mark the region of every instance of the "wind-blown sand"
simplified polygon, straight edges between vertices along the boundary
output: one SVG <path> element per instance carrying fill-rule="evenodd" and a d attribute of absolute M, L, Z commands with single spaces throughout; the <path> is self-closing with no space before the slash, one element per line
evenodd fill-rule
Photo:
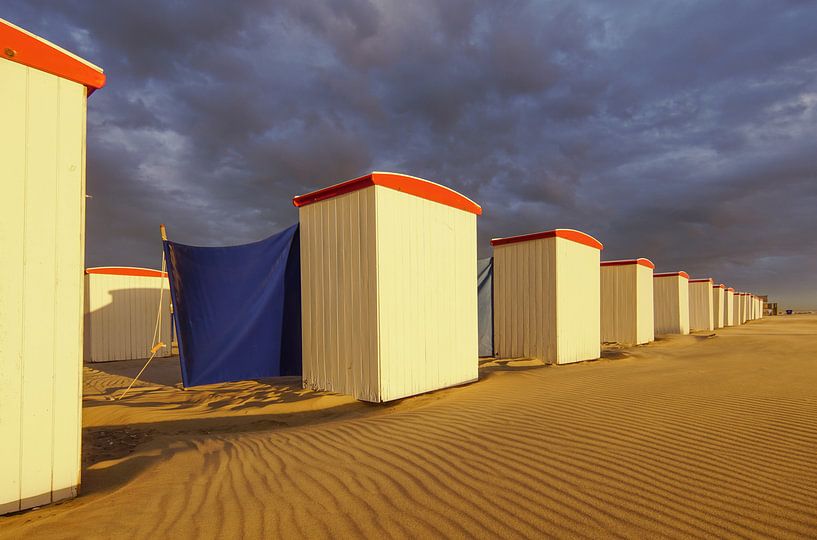
<path fill-rule="evenodd" d="M 607 351 L 602 361 L 546 368 L 533 361 L 492 361 L 482 365 L 480 382 L 381 406 L 301 390 L 296 380 L 218 385 L 185 391 L 179 388 L 177 360 L 164 359 L 147 370 L 147 381 L 121 403 L 107 399 L 122 389 L 140 366 L 137 361 L 86 367 L 83 493 L 78 499 L 0 519 L 1 537 L 209 538 L 340 537 L 607 537 L 817 537 L 817 315 L 769 318 L 706 335 L 674 336 L 643 347 Z"/>

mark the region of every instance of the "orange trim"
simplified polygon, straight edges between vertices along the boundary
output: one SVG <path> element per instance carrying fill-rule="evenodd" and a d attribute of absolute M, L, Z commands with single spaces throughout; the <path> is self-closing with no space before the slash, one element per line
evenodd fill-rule
<path fill-rule="evenodd" d="M 680 272 L 657 273 L 652 276 L 655 277 L 668 277 L 679 276 L 684 278 L 688 280 L 689 279 L 689 275 L 687 273 L 683 271 L 678 271 Z"/>
<path fill-rule="evenodd" d="M 377 185 L 419 197 L 478 215 L 482 213 L 481 207 L 473 201 L 451 189 L 436 183 L 422 179 L 397 173 L 379 172 L 374 172 L 370 174 L 337 184 L 312 192 L 294 197 L 293 202 L 294 206 L 299 207 L 315 203 L 372 186 Z"/>
<path fill-rule="evenodd" d="M 0 57 L 4 58 L 86 86 L 89 94 L 105 85 L 106 79 L 105 74 L 65 52 L 47 41 L 32 35 L 5 21 L 0 20 Z"/>
<path fill-rule="evenodd" d="M 97 267 L 85 269 L 85 273 L 89 274 L 120 275 L 125 276 L 150 277 L 167 277 L 167 273 L 152 269 L 135 267 Z"/>
<path fill-rule="evenodd" d="M 702 279 L 694 279 L 690 280 L 690 283 L 692 283 L 713 282 L 713 278 L 704 278 Z"/>
<path fill-rule="evenodd" d="M 734 293 L 734 290 L 736 289 L 730 287 L 725 290 L 730 291 Z"/>
<path fill-rule="evenodd" d="M 725 289 L 725 285 L 724 284 L 720 284 L 716 285 L 713 284 L 713 288 L 718 288 Z"/>
<path fill-rule="evenodd" d="M 649 259 L 643 258 L 639 258 L 637 259 L 624 260 L 604 261 L 600 262 L 601 266 L 609 266 L 628 265 L 635 264 L 647 267 L 654 270 L 655 266 Z"/>
<path fill-rule="evenodd" d="M 572 229 L 555 229 L 553 230 L 509 237 L 491 239 L 491 245 L 496 246 L 534 240 L 538 239 L 558 237 L 601 250 L 603 249 L 603 244 L 591 236 L 579 231 Z"/>

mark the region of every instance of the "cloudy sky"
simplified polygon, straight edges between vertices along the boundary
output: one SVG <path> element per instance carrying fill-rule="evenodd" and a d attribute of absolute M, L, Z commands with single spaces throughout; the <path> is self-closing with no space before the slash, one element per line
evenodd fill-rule
<path fill-rule="evenodd" d="M 484 206 L 479 225 L 479 255 L 490 255 L 489 238 L 555 228 L 577 228 L 604 242 L 603 259 L 649 257 L 660 271 L 680 270 L 776 298 L 790 307 L 817 307 L 817 3 L 806 1 L 513 1 L 240 1 L 174 1 L 6 0 L 0 15 L 102 66 L 109 82 L 89 100 L 87 263 L 158 266 L 161 256 L 157 225 L 166 222 L 172 239 L 198 245 L 227 245 L 258 240 L 297 221 L 291 196 L 375 170 L 404 172 L 450 185 Z"/>

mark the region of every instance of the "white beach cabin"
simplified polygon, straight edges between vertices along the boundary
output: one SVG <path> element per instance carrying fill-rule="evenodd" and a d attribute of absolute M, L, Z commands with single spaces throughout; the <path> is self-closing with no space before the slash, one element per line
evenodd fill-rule
<path fill-rule="evenodd" d="M 351 395 L 363 401 L 383 402 L 474 381 L 478 378 L 478 341 L 476 220 L 481 206 L 447 187 L 415 177 L 375 171 L 368 175 L 294 198 L 293 202 L 299 209 L 301 261 L 303 372 L 304 387 Z"/>
<path fill-rule="evenodd" d="M 127 267 L 97 267 L 87 269 L 85 273 L 85 288 L 84 361 L 89 362 L 101 362 L 147 358 L 152 355 L 151 348 L 155 336 L 167 345 L 158 350 L 156 357 L 171 356 L 171 327 L 170 296 L 166 273 L 155 269 Z"/>
<path fill-rule="evenodd" d="M 725 327 L 725 313 L 724 309 L 725 285 L 721 284 L 713 284 L 712 288 L 713 304 L 713 325 L 715 329 Z"/>
<path fill-rule="evenodd" d="M 563 364 L 600 358 L 600 327 L 597 315 L 600 308 L 599 280 L 600 276 L 599 263 L 602 244 L 587 234 L 571 229 L 557 229 L 549 231 L 504 238 L 496 238 L 491 241 L 494 255 L 494 340 L 497 355 L 503 357 L 530 357 L 556 364 Z"/>
<path fill-rule="evenodd" d="M 654 340 L 653 276 L 654 263 L 644 258 L 626 260 L 606 261 L 600 263 L 601 307 L 601 341 L 606 343 L 611 342 L 626 344 L 644 344 Z"/>
<path fill-rule="evenodd" d="M 678 272 L 658 273 L 653 275 L 654 293 L 654 329 L 655 335 L 670 334 L 689 334 L 689 275 L 683 271 Z"/>
<path fill-rule="evenodd" d="M 75 496 L 80 483 L 84 241 L 85 223 L 85 153 L 86 107 L 88 95 L 105 84 L 105 77 L 100 68 L 0 18 L 0 183 L 3 191 L 0 201 L 0 390 L 0 514 L 22 510 Z"/>
<path fill-rule="evenodd" d="M 690 306 L 690 331 L 710 331 L 714 329 L 714 323 L 712 285 L 713 281 L 711 277 L 704 279 L 696 279 L 690 280 L 689 290 Z"/>
<path fill-rule="evenodd" d="M 724 326 L 734 326 L 735 322 L 734 299 L 734 288 L 726 287 L 724 295 Z"/>

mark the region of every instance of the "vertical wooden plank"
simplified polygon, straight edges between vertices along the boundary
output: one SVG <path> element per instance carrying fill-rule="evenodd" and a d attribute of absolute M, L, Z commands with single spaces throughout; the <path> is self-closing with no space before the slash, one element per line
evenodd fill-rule
<path fill-rule="evenodd" d="M 76 496 L 80 473 L 82 336 L 84 256 L 80 236 L 84 227 L 81 208 L 84 204 L 83 178 L 84 130 L 86 90 L 82 85 L 65 80 L 59 80 L 59 111 L 56 196 L 56 219 L 55 234 L 57 238 L 55 267 L 56 285 L 54 308 L 54 322 L 55 330 L 53 363 L 54 383 L 52 451 L 52 497 L 54 501 Z"/>
<path fill-rule="evenodd" d="M 23 324 L 23 358 L 21 472 L 21 507 L 25 508 L 51 502 L 53 376 L 55 319 L 55 266 L 57 186 L 57 123 L 59 116 L 58 81 L 56 77 L 34 70 L 29 70 L 28 124 L 26 158 L 28 168 L 25 205 L 25 228 Z"/>
<path fill-rule="evenodd" d="M 0 272 L 0 371 L 0 455 L 0 514 L 20 510 L 20 475 L 21 453 L 20 444 L 21 422 L 21 385 L 23 373 L 23 279 L 25 204 L 27 181 L 26 172 L 27 108 L 27 68 L 17 63 L 0 60 L 0 117 L 4 126 L 0 130 L 0 177 L 3 183 L 3 195 L 0 200 Z"/>

